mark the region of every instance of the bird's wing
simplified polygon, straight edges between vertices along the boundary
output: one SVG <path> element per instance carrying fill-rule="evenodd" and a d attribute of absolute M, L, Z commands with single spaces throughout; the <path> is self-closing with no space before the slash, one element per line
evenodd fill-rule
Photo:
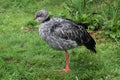
<path fill-rule="evenodd" d="M 81 26 L 74 23 L 70 21 L 61 21 L 63 22 L 58 22 L 54 23 L 54 24 L 50 31 L 52 35 L 57 37 L 60 38 L 68 40 L 73 40 L 77 42 L 78 44 L 82 44 L 83 43 L 88 42 L 89 38 L 89 36 L 86 30 L 84 30 L 86 29 Z"/>
<path fill-rule="evenodd" d="M 88 29 L 88 25 L 90 24 L 86 23 L 77 22 L 67 18 L 65 18 L 65 19 L 75 23 L 78 25 L 81 25 L 79 26 L 86 28 L 84 29 Z"/>

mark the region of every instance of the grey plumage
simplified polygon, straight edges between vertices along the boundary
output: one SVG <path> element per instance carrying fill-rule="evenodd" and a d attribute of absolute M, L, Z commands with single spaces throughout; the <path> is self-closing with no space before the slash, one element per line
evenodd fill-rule
<path fill-rule="evenodd" d="M 93 51 L 94 52 L 96 52 L 95 48 L 95 44 L 96 44 L 94 40 L 89 34 L 86 30 L 83 25 L 79 25 L 74 22 L 71 21 L 71 20 L 58 17 L 54 18 L 44 17 L 47 19 L 37 20 L 41 22 L 42 22 L 39 28 L 39 31 L 40 35 L 49 45 L 51 47 L 58 50 L 66 50 L 77 47 L 78 46 L 84 45 L 85 46 L 89 49 Z M 42 12 L 41 10 L 39 13 Z"/>

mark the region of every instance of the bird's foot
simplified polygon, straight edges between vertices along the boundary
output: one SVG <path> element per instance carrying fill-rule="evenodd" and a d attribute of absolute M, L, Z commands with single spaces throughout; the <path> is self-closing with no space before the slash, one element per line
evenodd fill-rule
<path fill-rule="evenodd" d="M 64 68 L 66 69 L 58 70 L 60 72 L 65 72 L 65 73 L 71 70 L 70 68 Z"/>

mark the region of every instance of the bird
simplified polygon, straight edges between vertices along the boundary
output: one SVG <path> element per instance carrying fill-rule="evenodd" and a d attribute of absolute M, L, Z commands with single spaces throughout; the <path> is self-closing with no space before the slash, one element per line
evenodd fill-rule
<path fill-rule="evenodd" d="M 69 19 L 61 17 L 50 17 L 48 11 L 49 10 L 42 9 L 40 10 L 38 10 L 35 14 L 35 20 L 39 22 L 40 23 L 39 30 L 39 34 L 43 40 L 45 40 L 48 45 L 52 48 L 56 50 L 60 50 L 65 51 L 65 55 L 66 65 L 64 69 L 58 71 L 67 72 L 71 70 L 70 66 L 69 57 L 69 55 L 68 50 L 71 49 L 75 48 L 79 46 L 84 46 L 88 49 L 94 53 L 96 53 L 96 49 L 95 47 L 96 43 L 94 39 L 90 35 L 87 31 L 85 27 L 87 27 L 81 23 L 79 23 Z"/>

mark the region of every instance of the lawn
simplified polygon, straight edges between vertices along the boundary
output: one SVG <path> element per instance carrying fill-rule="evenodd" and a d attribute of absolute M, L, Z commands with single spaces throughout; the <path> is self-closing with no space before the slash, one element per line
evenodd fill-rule
<path fill-rule="evenodd" d="M 102 30 L 98 31 L 89 31 L 96 41 L 96 46 L 97 54 L 92 53 L 83 46 L 78 47 L 74 49 L 69 50 L 70 58 L 71 69 L 72 69 L 70 72 L 64 73 L 56 71 L 56 70 L 63 69 L 65 66 L 64 51 L 58 51 L 54 50 L 47 45 L 47 43 L 42 40 L 39 35 L 38 30 L 38 23 L 34 21 L 34 13 L 38 10 L 44 8 L 49 10 L 51 16 L 62 16 L 69 17 L 69 15 L 64 6 L 64 0 L 57 0 L 59 1 L 53 0 L 36 0 L 32 1 L 28 0 L 11 0 L 5 1 L 7 0 L 1 0 L 0 3 L 0 80 L 120 80 L 120 43 L 118 40 L 117 42 L 111 39 L 107 36 L 106 36 Z"/>

